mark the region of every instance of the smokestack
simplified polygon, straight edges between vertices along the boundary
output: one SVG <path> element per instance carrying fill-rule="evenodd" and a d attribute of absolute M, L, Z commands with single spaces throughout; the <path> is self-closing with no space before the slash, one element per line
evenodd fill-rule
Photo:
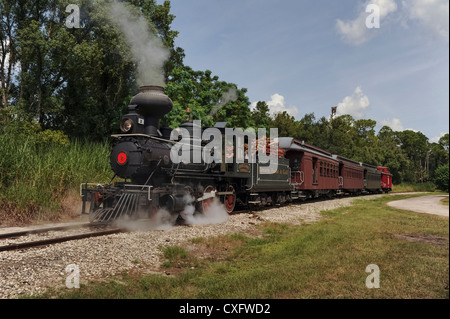
<path fill-rule="evenodd" d="M 151 136 L 160 136 L 158 132 L 160 120 L 163 116 L 171 111 L 173 106 L 172 100 L 164 93 L 164 89 L 162 86 L 154 85 L 144 85 L 139 88 L 140 92 L 131 99 L 130 105 L 137 105 L 137 112 L 144 117 L 144 133 Z"/>

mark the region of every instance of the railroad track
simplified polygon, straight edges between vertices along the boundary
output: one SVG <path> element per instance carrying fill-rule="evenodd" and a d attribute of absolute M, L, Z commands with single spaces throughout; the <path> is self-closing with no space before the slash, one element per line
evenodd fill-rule
<path fill-rule="evenodd" d="M 102 236 L 124 232 L 124 230 L 116 228 L 97 230 L 97 229 L 104 226 L 86 223 L 78 226 L 67 226 L 47 228 L 32 230 L 9 233 L 4 234 L 0 234 L 0 252 L 5 251 L 12 251 L 47 246 L 59 243 L 81 239 Z M 2 246 L 1 241 L 16 240 L 22 237 L 37 234 L 42 234 L 55 231 L 55 232 L 73 229 L 80 229 L 83 228 L 94 228 L 96 230 L 92 231 L 75 234 L 54 237 L 37 240 L 29 240 L 17 242 L 11 242 Z"/>
<path fill-rule="evenodd" d="M 52 227 L 28 230 L 8 233 L 0 234 L 0 252 L 5 251 L 14 251 L 47 246 L 59 243 L 81 239 L 108 235 L 122 232 L 126 232 L 126 230 L 117 228 L 104 229 L 108 227 L 106 224 L 100 224 L 85 223 L 83 224 L 68 226 Z M 66 231 L 76 229 L 81 229 L 83 228 L 92 228 L 96 229 L 101 228 L 104 230 L 99 230 L 64 236 L 60 236 L 37 240 L 29 240 L 17 242 L 12 242 L 2 245 L 2 242 L 5 242 L 13 240 L 18 240 L 19 238 L 31 235 L 39 235 L 52 232 Z M 232 214 L 248 213 L 250 211 L 246 209 L 233 212 Z"/>
<path fill-rule="evenodd" d="M 81 239 L 109 235 L 127 231 L 123 229 L 114 228 L 99 230 L 72 235 L 56 237 L 39 240 L 24 241 L 24 242 L 9 243 L 5 245 L 1 245 L 2 241 L 7 240 L 12 240 L 17 238 L 34 234 L 41 234 L 46 232 L 61 231 L 79 228 L 106 228 L 105 224 L 100 224 L 85 223 L 74 226 L 66 226 L 46 228 L 9 233 L 4 234 L 0 234 L 0 252 L 5 251 L 9 251 L 20 250 L 38 247 L 48 246 L 54 244 Z M 280 207 L 277 205 L 275 206 L 260 207 L 257 209 L 253 210 L 243 207 L 238 207 L 238 209 L 229 215 L 252 213 L 257 214 L 262 211 Z M 323 199 L 311 199 L 310 203 L 323 201 Z M 293 203 L 293 205 L 301 205 L 301 203 Z"/>

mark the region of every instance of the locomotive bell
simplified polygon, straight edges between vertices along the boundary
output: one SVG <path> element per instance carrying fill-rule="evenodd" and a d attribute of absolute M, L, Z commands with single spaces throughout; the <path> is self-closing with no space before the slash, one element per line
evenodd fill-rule
<path fill-rule="evenodd" d="M 152 85 L 144 85 L 139 88 L 140 92 L 131 99 L 130 105 L 136 105 L 137 112 L 144 117 L 144 134 L 160 137 L 158 132 L 160 119 L 172 110 L 173 104 L 172 100 L 164 93 L 164 89 L 162 86 Z"/>

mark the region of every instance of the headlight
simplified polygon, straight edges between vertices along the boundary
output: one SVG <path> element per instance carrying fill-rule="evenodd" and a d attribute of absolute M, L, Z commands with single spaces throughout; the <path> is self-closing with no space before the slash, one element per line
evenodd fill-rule
<path fill-rule="evenodd" d="M 127 133 L 127 132 L 131 131 L 131 130 L 133 126 L 133 121 L 130 119 L 124 119 L 121 121 L 120 128 L 123 133 Z"/>

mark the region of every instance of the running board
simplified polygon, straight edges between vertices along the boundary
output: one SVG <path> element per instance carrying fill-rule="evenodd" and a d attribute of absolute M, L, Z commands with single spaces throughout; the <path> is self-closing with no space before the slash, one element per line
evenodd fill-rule
<path fill-rule="evenodd" d="M 300 199 L 298 198 L 302 199 L 307 198 L 307 196 L 302 194 L 300 194 L 297 192 L 291 192 L 291 197 L 293 200 Z"/>

